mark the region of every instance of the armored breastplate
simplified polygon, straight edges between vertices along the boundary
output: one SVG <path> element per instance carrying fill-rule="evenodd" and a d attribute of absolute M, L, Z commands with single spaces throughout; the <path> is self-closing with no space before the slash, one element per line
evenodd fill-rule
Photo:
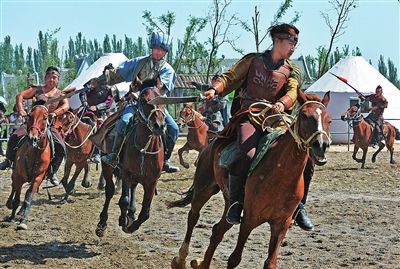
<path fill-rule="evenodd" d="M 258 99 L 264 99 L 273 103 L 286 94 L 286 82 L 289 77 L 291 71 L 290 66 L 286 63 L 277 69 L 275 70 L 269 70 L 265 65 L 262 56 L 254 58 L 254 59 L 250 67 L 247 78 L 247 86 L 245 92 L 245 98 L 242 103 L 242 107 L 246 107 Z M 247 100 L 249 99 L 256 99 L 254 100 Z"/>
<path fill-rule="evenodd" d="M 38 86 L 36 90 L 35 95 L 36 100 L 40 100 L 47 101 L 50 97 L 46 96 L 44 92 L 43 86 Z M 48 113 L 51 113 L 55 111 L 58 107 L 60 103 L 60 101 L 52 103 L 48 104 L 45 104 L 45 105 L 48 109 Z M 60 96 L 61 95 L 61 91 L 57 89 L 57 93 L 50 98 L 55 98 Z"/>
<path fill-rule="evenodd" d="M 86 93 L 87 97 L 87 102 L 90 106 L 94 106 L 99 104 L 105 102 L 108 96 L 111 95 L 111 90 L 109 86 L 103 85 L 99 87 L 94 91 L 92 90 Z"/>

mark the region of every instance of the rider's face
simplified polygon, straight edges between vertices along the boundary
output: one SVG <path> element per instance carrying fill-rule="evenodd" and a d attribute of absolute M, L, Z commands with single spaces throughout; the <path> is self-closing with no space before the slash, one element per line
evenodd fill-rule
<path fill-rule="evenodd" d="M 45 79 L 45 84 L 50 87 L 52 88 L 57 87 L 59 80 L 59 76 L 55 74 L 46 74 Z"/>
<path fill-rule="evenodd" d="M 166 51 L 165 50 L 161 48 L 155 48 L 157 47 L 153 48 L 152 47 L 152 52 L 151 54 L 153 59 L 156 60 L 160 60 L 166 55 Z"/>

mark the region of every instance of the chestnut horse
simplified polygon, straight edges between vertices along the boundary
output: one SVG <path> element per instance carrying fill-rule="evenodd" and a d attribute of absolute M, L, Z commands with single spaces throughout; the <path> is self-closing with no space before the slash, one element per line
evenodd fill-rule
<path fill-rule="evenodd" d="M 26 125 L 27 135 L 23 138 L 24 140 L 16 152 L 16 157 L 15 166 L 12 170 L 12 190 L 6 204 L 8 208 L 13 210 L 9 219 L 10 221 L 14 220 L 16 211 L 20 204 L 20 198 L 22 187 L 24 183 L 31 183 L 25 194 L 25 199 L 19 212 L 20 222 L 16 229 L 27 229 L 27 221 L 29 212 L 33 198 L 34 193 L 37 193 L 40 186 L 45 176 L 50 164 L 51 154 L 51 148 L 48 136 L 50 131 L 50 127 L 48 121 L 48 110 L 43 101 L 38 101 L 33 107 L 30 113 L 29 112 Z"/>
<path fill-rule="evenodd" d="M 129 130 L 124 140 L 122 149 L 119 154 L 121 158 L 119 163 L 121 171 L 122 185 L 122 190 L 119 202 L 121 213 L 119 220 L 119 224 L 125 233 L 131 233 L 138 229 L 140 225 L 148 219 L 150 215 L 150 208 L 153 197 L 156 191 L 156 185 L 162 171 L 164 159 L 164 147 L 162 139 L 166 126 L 164 110 L 164 105 L 152 105 L 147 102 L 160 95 L 159 89 L 155 87 L 147 87 L 141 91 L 137 104 L 137 109 L 133 126 L 129 125 Z M 99 237 L 103 236 L 107 226 L 108 212 L 109 205 L 115 190 L 114 184 L 112 178 L 114 168 L 102 162 L 103 175 L 106 181 L 105 192 L 106 197 L 97 227 L 96 233 Z M 135 192 L 136 188 L 139 183 L 143 186 L 144 191 L 141 212 L 135 220 Z"/>
<path fill-rule="evenodd" d="M 66 157 L 64 175 L 61 182 L 66 192 L 62 202 L 67 202 L 69 195 L 73 192 L 76 180 L 82 170 L 84 169 L 84 176 L 81 185 L 86 188 L 90 187 L 90 183 L 88 179 L 89 169 L 90 171 L 89 160 L 93 150 L 93 145 L 92 141 L 88 139 L 93 132 L 95 131 L 96 127 L 83 122 L 78 115 L 84 115 L 83 111 L 78 112 L 76 115 L 70 111 L 68 111 L 62 116 L 63 130 L 66 135 L 65 139 L 66 149 Z M 75 167 L 75 171 L 70 181 L 68 181 L 73 164 Z"/>
<path fill-rule="evenodd" d="M 184 168 L 189 168 L 189 163 L 185 162 L 183 157 L 183 153 L 187 153 L 191 150 L 195 150 L 200 153 L 208 144 L 208 137 L 207 132 L 209 128 L 204 120 L 205 118 L 198 112 L 194 108 L 194 103 L 186 103 L 180 113 L 177 123 L 179 125 L 186 125 L 188 129 L 187 141 L 178 151 L 180 163 Z"/>
<path fill-rule="evenodd" d="M 303 196 L 304 188 L 303 172 L 309 155 L 315 160 L 318 165 L 326 164 L 326 151 L 330 144 L 329 129 L 330 117 L 326 109 L 329 99 L 329 92 L 324 95 L 323 101 L 312 101 L 302 92 L 298 90 L 298 100 L 300 107 L 292 125 L 272 146 L 268 153 L 261 159 L 258 165 L 249 175 L 245 185 L 244 210 L 238 239 L 235 249 L 229 258 L 227 268 L 234 268 L 239 265 L 245 242 L 253 229 L 266 222 L 270 223 L 271 231 L 268 252 L 268 257 L 264 264 L 264 268 L 276 268 L 278 251 L 291 223 L 293 214 Z M 225 232 L 232 227 L 226 220 L 225 216 L 229 206 L 227 170 L 219 166 L 219 157 L 223 148 L 233 140 L 229 139 L 215 139 L 200 153 L 198 165 L 195 174 L 193 185 L 181 200 L 170 203 L 168 207 L 184 206 L 191 203 L 191 208 L 188 214 L 186 234 L 178 255 L 172 260 L 171 267 L 175 269 L 186 268 L 186 259 L 193 230 L 200 216 L 200 210 L 211 197 L 222 190 L 225 202 L 224 212 L 219 222 L 213 227 L 209 245 L 205 253 L 203 261 L 195 260 L 191 262 L 192 268 L 209 268 L 216 248 L 223 238 Z M 285 113 L 279 113 L 281 117 Z"/>
<path fill-rule="evenodd" d="M 348 123 L 353 129 L 354 134 L 353 137 L 354 147 L 352 157 L 357 163 L 362 163 L 361 168 L 365 168 L 365 162 L 368 148 L 371 144 L 373 136 L 373 128 L 367 121 L 363 119 L 361 112 L 361 108 L 358 106 L 351 106 L 345 113 L 341 115 L 341 119 L 348 122 Z M 388 122 L 384 121 L 384 129 L 385 143 L 380 141 L 378 150 L 373 154 L 372 159 L 373 164 L 376 160 L 376 157 L 382 149 L 386 146 L 390 154 L 390 163 L 394 164 L 395 162 L 393 158 L 394 147 L 393 147 L 396 136 L 396 128 Z M 363 154 L 361 159 L 357 158 L 357 153 L 361 147 Z"/>

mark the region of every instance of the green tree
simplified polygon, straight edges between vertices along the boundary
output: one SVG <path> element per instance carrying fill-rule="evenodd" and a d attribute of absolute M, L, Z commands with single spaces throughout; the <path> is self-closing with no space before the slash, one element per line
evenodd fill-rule
<path fill-rule="evenodd" d="M 388 69 L 386 65 L 385 60 L 383 55 L 380 55 L 380 57 L 378 61 L 378 69 L 381 74 L 387 78 L 388 76 Z"/>
<path fill-rule="evenodd" d="M 109 36 L 107 35 L 109 34 L 106 34 L 103 41 L 103 49 L 104 53 L 108 53 L 112 52 L 112 50 Z"/>
<path fill-rule="evenodd" d="M 1 53 L 0 70 L 1 72 L 10 73 L 10 74 L 13 73 L 14 69 L 13 68 L 13 47 L 11 43 L 11 37 L 9 36 L 5 36 L 3 43 L 1 45 Z"/>

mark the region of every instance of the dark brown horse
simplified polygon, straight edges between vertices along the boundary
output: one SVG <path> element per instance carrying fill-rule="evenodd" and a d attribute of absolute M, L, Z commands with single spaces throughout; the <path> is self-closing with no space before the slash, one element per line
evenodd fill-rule
<path fill-rule="evenodd" d="M 121 214 L 119 218 L 119 224 L 122 228 L 124 232 L 131 233 L 138 229 L 140 225 L 148 219 L 150 215 L 150 208 L 152 200 L 156 190 L 156 185 L 162 170 L 164 159 L 164 147 L 162 139 L 166 127 L 164 109 L 164 105 L 151 105 L 146 102 L 160 95 L 159 89 L 155 87 L 148 87 L 143 89 L 137 102 L 138 109 L 135 116 L 134 126 L 130 126 L 128 133 L 125 138 L 123 148 L 120 153 L 120 164 L 122 183 L 122 191 L 119 203 Z M 115 190 L 114 183 L 112 179 L 113 168 L 102 162 L 103 174 L 106 180 L 105 194 L 106 198 L 96 231 L 97 236 L 103 236 L 107 225 L 108 213 L 108 209 L 110 202 Z M 141 211 L 136 220 L 135 216 L 135 192 L 136 188 L 139 183 L 143 186 L 144 192 Z"/>
<path fill-rule="evenodd" d="M 66 157 L 64 175 L 61 181 L 66 193 L 62 201 L 67 203 L 69 195 L 73 192 L 76 180 L 82 170 L 84 170 L 84 176 L 81 185 L 86 188 L 90 187 L 90 181 L 88 180 L 88 176 L 90 168 L 88 161 L 93 151 L 93 144 L 91 140 L 89 140 L 90 135 L 94 132 L 96 127 L 83 122 L 79 116 L 84 114 L 83 112 L 75 114 L 69 110 L 62 116 L 63 130 L 66 135 L 65 139 L 66 149 Z M 68 181 L 73 164 L 75 167 L 75 171 L 70 181 Z"/>
<path fill-rule="evenodd" d="M 229 258 L 227 268 L 231 269 L 237 267 L 241 260 L 242 253 L 246 240 L 253 229 L 266 222 L 270 223 L 271 231 L 268 252 L 268 257 L 264 264 L 264 268 L 276 268 L 278 252 L 282 241 L 286 234 L 292 220 L 293 214 L 303 196 L 304 186 L 303 173 L 309 154 L 315 160 L 316 164 L 323 165 L 326 161 L 325 153 L 330 144 L 329 133 L 330 117 L 326 109 L 329 99 L 329 93 L 325 94 L 322 101 L 309 101 L 303 92 L 298 91 L 298 99 L 300 106 L 298 113 L 290 129 L 275 142 L 269 152 L 262 158 L 257 166 L 248 177 L 245 186 L 244 210 L 240 228 L 239 237 L 235 249 Z M 227 171 L 219 166 L 219 155 L 222 150 L 230 141 L 223 139 L 218 139 L 211 142 L 207 148 L 200 153 L 198 165 L 196 170 L 193 184 L 184 198 L 169 205 L 170 207 L 181 206 L 191 203 L 191 208 L 188 215 L 186 235 L 178 254 L 171 263 L 172 268 L 177 269 L 186 268 L 186 258 L 189 252 L 189 246 L 193 230 L 200 216 L 200 210 L 211 197 L 222 190 L 225 202 L 224 210 L 220 221 L 213 227 L 209 245 L 205 253 L 203 261 L 193 260 L 191 264 L 193 268 L 209 268 L 216 248 L 223 238 L 226 231 L 233 226 L 228 224 L 225 217 L 229 204 L 227 184 L 228 184 Z"/>
<path fill-rule="evenodd" d="M 180 163 L 184 168 L 189 168 L 189 163 L 185 162 L 183 157 L 183 153 L 187 153 L 191 150 L 195 150 L 200 153 L 208 144 L 208 137 L 207 132 L 209 128 L 205 122 L 203 116 L 198 112 L 194 108 L 194 103 L 186 103 L 180 113 L 177 121 L 178 125 L 186 125 L 188 129 L 187 141 L 178 151 Z"/>
<path fill-rule="evenodd" d="M 341 117 L 341 119 L 348 122 L 353 129 L 354 134 L 353 138 L 354 146 L 352 158 L 359 163 L 362 163 L 361 168 L 365 168 L 365 162 L 368 148 L 371 144 L 373 136 L 373 129 L 371 125 L 364 119 L 361 113 L 361 108 L 358 106 L 351 106 Z M 393 147 L 396 136 L 396 128 L 388 122 L 384 121 L 384 129 L 385 143 L 380 141 L 378 150 L 373 154 L 372 159 L 373 164 L 376 160 L 376 157 L 382 149 L 386 146 L 390 154 L 390 163 L 394 164 L 395 162 L 393 158 L 394 147 Z M 361 147 L 363 154 L 361 159 L 357 158 L 357 153 Z"/>
<path fill-rule="evenodd" d="M 12 170 L 12 190 L 6 204 L 8 208 L 13 210 L 9 219 L 10 220 L 14 220 L 16 211 L 20 204 L 20 198 L 22 187 L 24 183 L 29 183 L 30 185 L 25 195 L 25 199 L 21 208 L 18 214 L 20 218 L 20 222 L 16 229 L 27 229 L 27 221 L 29 212 L 33 198 L 34 193 L 37 193 L 49 167 L 51 156 L 51 150 L 48 135 L 49 135 L 48 114 L 48 109 L 42 102 L 34 106 L 28 116 L 26 127 L 26 131 L 27 135 L 25 136 L 21 146 L 17 149 L 15 165 Z"/>

